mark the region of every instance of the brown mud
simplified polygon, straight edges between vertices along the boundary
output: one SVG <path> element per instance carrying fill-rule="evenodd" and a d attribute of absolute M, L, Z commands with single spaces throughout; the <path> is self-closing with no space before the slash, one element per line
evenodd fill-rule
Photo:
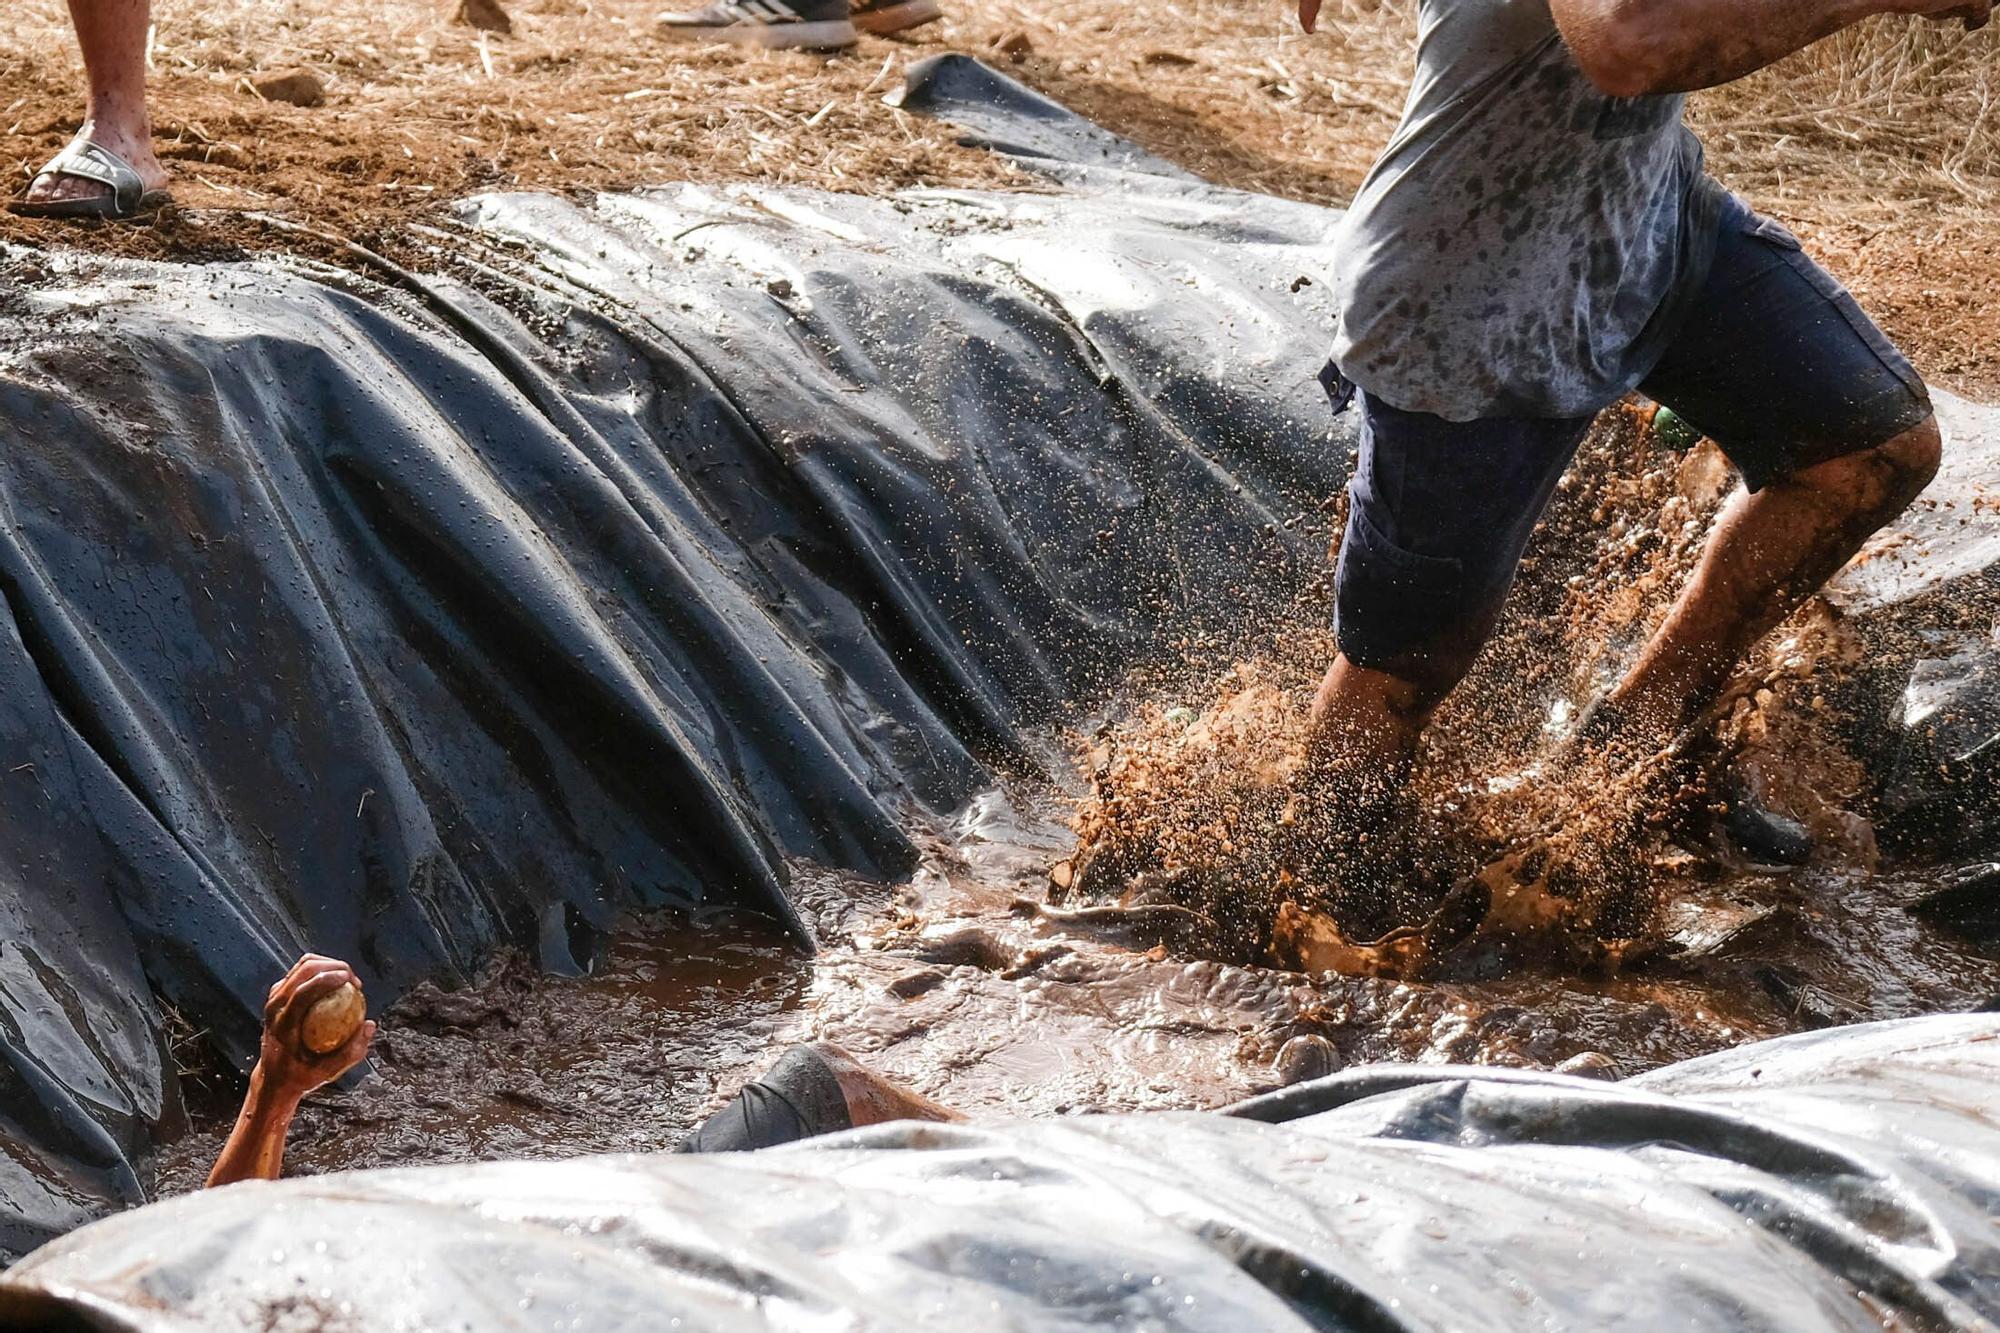
<path fill-rule="evenodd" d="M 1641 750 L 1579 743 L 1573 725 L 1665 612 L 1698 556 L 1713 515 L 1733 486 L 1733 474 L 1711 445 L 1681 455 L 1658 443 L 1637 412 L 1620 408 L 1599 421 L 1540 527 L 1498 636 L 1437 720 L 1408 790 L 1386 811 L 1364 772 L 1325 782 L 1305 780 L 1305 706 L 1334 651 L 1324 587 L 1314 589 L 1280 634 L 1212 682 L 1162 683 L 1155 702 L 1099 734 L 1086 759 L 1093 785 L 1075 820 L 1081 851 L 1052 876 L 1061 896 L 1127 907 L 1168 903 L 1208 919 L 1221 954 L 1280 966 L 1413 977 L 1453 965 L 1492 968 L 1479 954 L 1548 955 L 1573 968 L 1613 970 L 1673 944 L 1667 906 L 1719 867 L 1689 841 L 1734 780 L 1728 774 L 1750 719 L 1783 707 L 1766 684 L 1860 654 L 1845 630 L 1807 613 L 1779 639 L 1789 657 L 1759 661 L 1699 725 Z M 1837 764 L 1838 749 L 1799 735 L 1792 758 Z M 1810 788 L 1857 784 L 1847 770 L 1822 775 Z"/>
<path fill-rule="evenodd" d="M 369 1077 L 309 1099 L 292 1136 L 287 1172 L 665 1149 L 794 1040 L 829 1039 L 927 1095 L 972 1113 L 1020 1116 L 1212 1107 L 1340 1063 L 1388 1060 L 1579 1068 L 1620 1076 L 1759 1038 L 1841 1022 L 1967 1009 L 2000 992 L 2000 953 L 1936 929 L 1903 909 L 1928 880 L 1820 867 L 1785 876 L 1740 869 L 1703 886 L 1684 906 L 1703 915 L 1711 937 L 1698 950 L 1604 978 L 1545 968 L 1429 983 L 1239 966 L 1178 956 L 1141 921 L 1067 917 L 1041 909 L 1039 886 L 1050 858 L 1068 848 L 1065 795 L 1024 795 L 995 792 L 933 841 L 924 871 L 898 890 L 824 876 L 821 900 L 852 894 L 849 907 L 823 921 L 829 943 L 815 959 L 744 923 L 641 922 L 613 944 L 591 978 L 545 978 L 510 960 L 458 993 L 423 990 L 388 1011 Z M 219 1147 L 231 1112 L 226 1089 L 196 1113 L 197 1130 L 161 1152 L 160 1192 L 195 1189 Z M 1278 1054 L 1297 1036 L 1324 1038 L 1334 1059 L 1297 1069 Z"/>
<path fill-rule="evenodd" d="M 1289 631 L 1259 644 L 1190 644 L 1187 667 L 1136 677 L 1118 705 L 1074 744 L 1085 760 L 1072 784 L 998 789 L 926 836 L 924 865 L 906 885 L 879 885 L 799 865 L 794 882 L 825 946 L 810 959 L 744 920 L 634 922 L 585 979 L 546 978 L 511 960 L 454 994 L 423 987 L 387 1013 L 370 1076 L 308 1101 L 287 1164 L 291 1171 L 665 1148 L 794 1040 L 831 1039 L 928 1096 L 974 1113 L 1025 1115 L 1209 1107 L 1344 1063 L 1390 1059 L 1576 1069 L 1617 1076 L 1783 1032 L 2000 1003 L 2000 941 L 1958 934 L 1908 910 L 1953 868 L 1877 842 L 1869 755 L 1883 742 L 1882 696 L 1897 689 L 1926 627 L 1989 621 L 2000 607 L 1926 603 L 1853 621 L 1815 601 L 1763 645 L 1669 791 L 1584 765 L 1559 782 L 1550 763 L 1575 702 L 1611 678 L 1668 603 L 1731 479 L 1715 455 L 1668 451 L 1630 416 L 1612 413 L 1593 435 L 1532 548 L 1500 639 L 1444 714 L 1414 782 L 1417 901 L 1455 879 L 1539 846 L 1551 891 L 1523 901 L 1555 913 L 1551 930 L 1522 930 L 1523 910 L 1499 905 L 1493 927 L 1408 975 L 1325 952 L 1270 966 L 1271 903 L 1258 908 L 1259 822 L 1280 818 L 1297 719 L 1328 644 L 1310 597 Z M 1171 891 L 1099 897 L 1050 885 L 1050 869 L 1075 857 L 1077 825 L 1090 838 L 1150 839 L 1180 876 Z M 1710 793 L 1745 787 L 1814 834 L 1812 857 L 1796 868 L 1759 863 L 1722 834 Z M 217 1078 L 190 1134 L 160 1155 L 162 1191 L 194 1188 L 219 1146 L 241 1084 Z M 1637 894 L 1647 948 L 1605 949 L 1598 915 L 1565 919 L 1595 883 L 1600 903 Z M 1674 794 L 1680 817 L 1647 818 Z"/>

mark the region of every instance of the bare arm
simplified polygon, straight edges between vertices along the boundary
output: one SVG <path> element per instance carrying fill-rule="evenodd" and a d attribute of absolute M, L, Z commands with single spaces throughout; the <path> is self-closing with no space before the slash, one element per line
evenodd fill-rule
<path fill-rule="evenodd" d="M 1563 37 L 1584 73 L 1608 95 L 1630 97 L 1689 91 L 1730 82 L 1773 63 L 1867 17 L 1881 13 L 1907 14 L 1940 21 L 1959 17 L 1971 29 L 1985 24 L 1992 0 L 1551 0 L 1551 10 Z"/>
<path fill-rule="evenodd" d="M 305 1019 L 315 1004 L 350 983 L 359 991 L 359 982 L 345 962 L 308 954 L 271 991 L 267 1001 L 262 1047 L 239 1118 L 206 1183 L 210 1188 L 249 1179 L 277 1180 L 281 1170 L 286 1135 L 300 1101 L 308 1093 L 343 1074 L 364 1059 L 377 1025 L 362 1021 L 344 1046 L 324 1054 L 315 1053 L 304 1042 Z"/>

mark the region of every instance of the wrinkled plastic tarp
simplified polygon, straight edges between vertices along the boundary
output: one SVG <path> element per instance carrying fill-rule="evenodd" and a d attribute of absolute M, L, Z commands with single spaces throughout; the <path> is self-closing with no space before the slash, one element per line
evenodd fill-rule
<path fill-rule="evenodd" d="M 488 266 L 489 282 L 384 280 L 278 260 L 182 267 L 12 253 L 37 280 L 0 293 L 0 1256 L 141 1196 L 131 1160 L 178 1102 L 163 1053 L 161 1001 L 247 1060 L 265 988 L 304 947 L 352 959 L 380 1003 L 419 977 L 475 967 L 500 941 L 535 947 L 549 967 L 575 967 L 621 909 L 666 903 L 746 906 L 791 919 L 782 869 L 787 854 L 886 876 L 910 866 L 909 811 L 952 809 L 989 780 L 979 757 L 1013 752 L 1024 725 L 1062 715 L 1171 631 L 1240 623 L 1323 566 L 1324 532 L 1284 523 L 1338 490 L 1347 458 L 1314 380 L 1328 316 L 1319 275 L 1336 215 L 1132 170 L 1050 196 L 929 192 L 874 199 L 779 190 L 671 188 L 579 204 L 521 194 L 470 201 L 459 257 Z"/>
<path fill-rule="evenodd" d="M 705 1158 L 663 1155 L 367 1172 L 211 1191 L 109 1220 L 43 1250 L 0 1283 L 0 1329 L 67 1312 L 126 1333 L 233 1333 L 277 1327 L 615 1330 L 793 1328 L 1319 1330 L 1984 1330 L 2000 1318 L 2000 1017 L 1960 1016 L 1839 1029 L 1747 1047 L 1617 1085 L 1494 1069 L 1380 1067 L 1292 1089 L 1224 1114 L 1163 1113 L 956 1126 L 890 1125 L 765 1152 Z"/>
<path fill-rule="evenodd" d="M 1922 652 L 1888 720 L 1885 743 L 1869 756 L 1882 781 L 1883 832 L 1900 843 L 1920 845 L 1934 855 L 2000 856 L 2000 410 L 1933 391 L 1946 444 L 1941 471 L 1921 501 L 1828 587 L 1828 597 L 1848 615 L 1893 612 Z M 1949 600 L 1954 614 L 1937 614 L 1936 600 Z M 1984 625 L 1963 613 L 1985 608 Z"/>
<path fill-rule="evenodd" d="M 2000 588 L 2000 406 L 1972 403 L 1933 386 L 1931 393 L 1945 447 L 1940 469 L 1921 501 L 1900 517 L 1887 534 L 1871 543 L 1867 553 L 1828 584 L 1827 597 L 1851 615 L 1910 602 L 1935 590 L 1974 581 Z"/>
<path fill-rule="evenodd" d="M 1891 831 L 1910 840 L 1925 842 L 1942 853 L 1979 854 L 2000 853 L 2000 621 L 1996 621 L 1992 633 L 1945 658 L 1920 660 L 1913 669 L 1897 713 L 1901 743 L 1884 785 L 1883 804 Z"/>
<path fill-rule="evenodd" d="M 1065 183 L 1059 195 L 916 191 L 881 200 L 755 188 L 670 188 L 576 203 L 519 194 L 471 201 L 455 252 L 488 280 L 361 278 L 303 263 L 143 264 L 9 253 L 44 276 L 0 293 L 0 1253 L 3 1257 L 143 1194 L 132 1160 L 179 1105 L 162 1041 L 162 1003 L 247 1060 L 265 987 L 306 946 L 354 960 L 380 1003 L 420 976 L 471 969 L 502 941 L 572 969 L 621 909 L 661 904 L 750 906 L 789 920 L 785 855 L 890 875 L 909 865 L 908 812 L 956 807 L 1032 724 L 1060 716 L 1167 637 L 1252 619 L 1325 565 L 1317 506 L 1341 486 L 1353 418 L 1330 424 L 1319 388 L 1333 211 L 1207 186 L 966 61 L 927 65 L 905 104 L 947 116 Z M 1983 577 L 1989 549 L 1963 527 L 1938 531 L 1953 578 Z M 1984 412 L 1942 399 L 1948 430 Z"/>

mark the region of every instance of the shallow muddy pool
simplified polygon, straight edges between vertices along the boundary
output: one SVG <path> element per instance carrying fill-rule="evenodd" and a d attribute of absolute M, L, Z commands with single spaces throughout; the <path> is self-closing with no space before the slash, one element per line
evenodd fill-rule
<path fill-rule="evenodd" d="M 1980 1007 L 2000 995 L 2000 952 L 1922 921 L 1903 907 L 1936 873 L 1738 872 L 1701 886 L 1685 914 L 1710 926 L 1691 950 L 1608 978 L 1526 972 L 1425 982 L 1290 973 L 1175 956 L 1149 938 L 1146 918 L 1065 920 L 1041 912 L 1048 866 L 1069 851 L 1068 801 L 1057 792 L 992 792 L 933 837 L 923 868 L 904 886 L 875 885 L 801 866 L 797 881 L 828 942 L 815 958 L 745 921 L 644 920 L 607 944 L 591 977 L 548 978 L 510 961 L 457 993 L 420 989 L 387 1014 L 370 1076 L 310 1101 L 293 1134 L 288 1171 L 664 1149 L 792 1040 L 828 1038 L 933 1097 L 974 1112 L 1027 1115 L 1216 1106 L 1282 1081 L 1276 1055 L 1293 1036 L 1323 1037 L 1340 1063 L 1388 1059 L 1552 1067 L 1592 1052 L 1591 1068 L 1619 1075 L 1777 1033 L 1841 1022 Z M 160 1155 L 162 1192 L 197 1186 L 225 1130 L 232 1090 L 221 1085 L 196 1111 L 196 1129 Z M 1291 1076 L 1324 1070 L 1329 1048 L 1311 1042 L 1313 1059 L 1286 1062 Z"/>

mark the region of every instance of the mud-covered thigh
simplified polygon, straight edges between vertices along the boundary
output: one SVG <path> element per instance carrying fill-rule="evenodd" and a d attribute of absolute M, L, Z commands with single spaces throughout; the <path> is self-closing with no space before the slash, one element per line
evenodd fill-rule
<path fill-rule="evenodd" d="M 1715 256 L 1700 295 L 1658 364 L 1639 386 L 1644 394 L 1666 405 L 1723 448 L 1752 491 L 1841 455 L 1880 446 L 1930 417 L 1930 400 L 1915 370 L 1837 280 L 1806 255 L 1793 233 L 1732 198 L 1721 220 Z"/>

